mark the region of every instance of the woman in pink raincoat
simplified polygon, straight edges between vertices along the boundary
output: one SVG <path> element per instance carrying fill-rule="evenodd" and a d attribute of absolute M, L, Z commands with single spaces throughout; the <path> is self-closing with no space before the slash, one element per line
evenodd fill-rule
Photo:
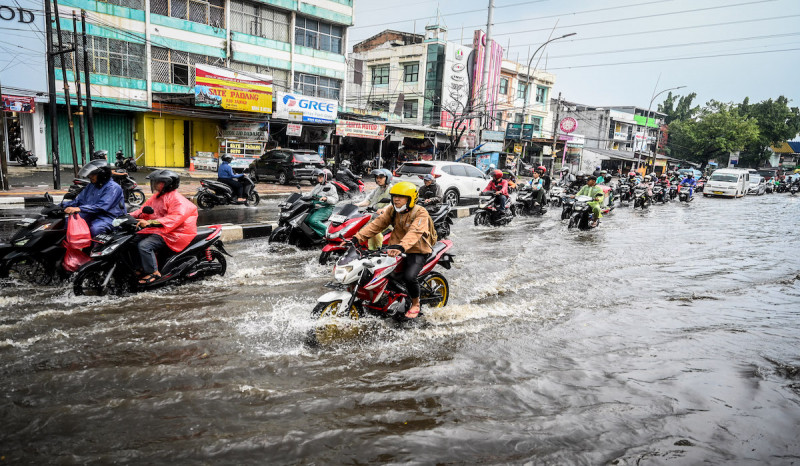
<path fill-rule="evenodd" d="M 154 193 L 141 208 L 130 214 L 135 218 L 139 218 L 138 227 L 145 228 L 138 233 L 142 236 L 138 243 L 138 248 L 143 275 L 139 281 L 140 284 L 152 283 L 161 277 L 158 268 L 156 253 L 166 247 L 177 253 L 187 247 L 197 234 L 197 207 L 185 197 L 176 191 L 180 183 L 179 174 L 169 170 L 157 170 L 146 177 L 151 181 L 151 191 Z M 144 208 L 149 206 L 155 211 L 151 214 L 143 213 Z"/>

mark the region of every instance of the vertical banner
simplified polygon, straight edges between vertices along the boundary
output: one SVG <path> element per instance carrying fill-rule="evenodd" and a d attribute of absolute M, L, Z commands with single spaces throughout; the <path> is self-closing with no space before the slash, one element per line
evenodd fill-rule
<path fill-rule="evenodd" d="M 492 40 L 490 45 L 486 43 L 486 34 L 481 30 L 475 30 L 473 41 L 473 46 L 475 50 L 475 63 L 473 81 L 473 98 L 476 103 L 480 102 L 482 94 L 485 98 L 486 108 L 478 110 L 489 116 L 487 128 L 493 129 L 493 119 L 496 108 L 498 98 L 500 74 L 502 63 L 503 53 L 503 49 L 496 41 Z M 483 84 L 484 64 L 485 53 L 489 53 L 488 74 L 488 81 Z"/>

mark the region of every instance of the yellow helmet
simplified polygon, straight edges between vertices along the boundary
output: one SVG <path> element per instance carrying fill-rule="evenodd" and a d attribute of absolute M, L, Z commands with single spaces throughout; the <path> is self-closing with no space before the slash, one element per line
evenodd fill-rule
<path fill-rule="evenodd" d="M 392 186 L 389 193 L 390 195 L 405 196 L 409 198 L 408 209 L 412 209 L 415 205 L 418 197 L 418 191 L 417 186 L 412 183 L 407 181 L 402 181 L 404 182 L 399 182 Z"/>

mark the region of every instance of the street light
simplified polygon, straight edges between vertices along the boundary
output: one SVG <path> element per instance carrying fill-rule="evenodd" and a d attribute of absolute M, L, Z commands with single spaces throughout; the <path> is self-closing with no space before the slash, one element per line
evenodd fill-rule
<path fill-rule="evenodd" d="M 546 45 L 554 41 L 577 35 L 578 34 L 574 32 L 563 35 L 559 37 L 553 38 L 545 42 L 538 47 L 530 57 L 527 66 L 526 87 L 527 85 L 526 91 L 523 95 L 522 118 L 523 125 L 525 122 L 525 116 L 527 100 L 527 97 L 530 89 L 529 88 L 531 80 L 531 64 L 533 59 L 539 51 L 543 49 Z M 540 153 L 540 164 L 541 162 L 541 156 L 542 157 Z M 537 65 L 538 67 L 538 60 Z M 534 72 L 535 74 L 535 67 Z M 535 82 L 535 76 L 534 79 Z"/>
<path fill-rule="evenodd" d="M 653 95 L 649 104 L 648 111 L 646 116 L 644 140 L 646 144 L 647 136 L 649 119 L 653 102 L 655 98 L 664 93 L 670 91 L 687 87 L 682 85 L 676 87 L 665 89 Z M 650 152 L 653 159 L 653 174 L 655 171 L 655 158 L 657 154 Z M 638 158 L 639 160 L 638 165 L 641 165 L 641 154 Z M 656 139 L 656 145 L 659 143 Z"/>

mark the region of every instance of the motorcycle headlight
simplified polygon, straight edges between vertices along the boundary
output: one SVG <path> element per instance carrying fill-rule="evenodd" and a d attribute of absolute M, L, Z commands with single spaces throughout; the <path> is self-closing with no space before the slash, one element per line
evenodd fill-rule
<path fill-rule="evenodd" d="M 43 231 L 51 228 L 52 224 L 44 224 L 40 226 L 33 230 L 33 232 Z"/>
<path fill-rule="evenodd" d="M 114 252 L 122 243 L 115 243 L 117 244 L 112 244 L 98 251 L 93 251 L 91 252 L 90 257 L 102 257 L 110 254 Z"/>
<path fill-rule="evenodd" d="M 25 245 L 31 239 L 26 237 L 14 242 L 14 245 L 20 247 Z"/>
<path fill-rule="evenodd" d="M 336 266 L 333 271 L 334 279 L 341 282 L 346 278 L 349 273 L 353 271 L 353 265 L 347 265 L 345 266 Z"/>

